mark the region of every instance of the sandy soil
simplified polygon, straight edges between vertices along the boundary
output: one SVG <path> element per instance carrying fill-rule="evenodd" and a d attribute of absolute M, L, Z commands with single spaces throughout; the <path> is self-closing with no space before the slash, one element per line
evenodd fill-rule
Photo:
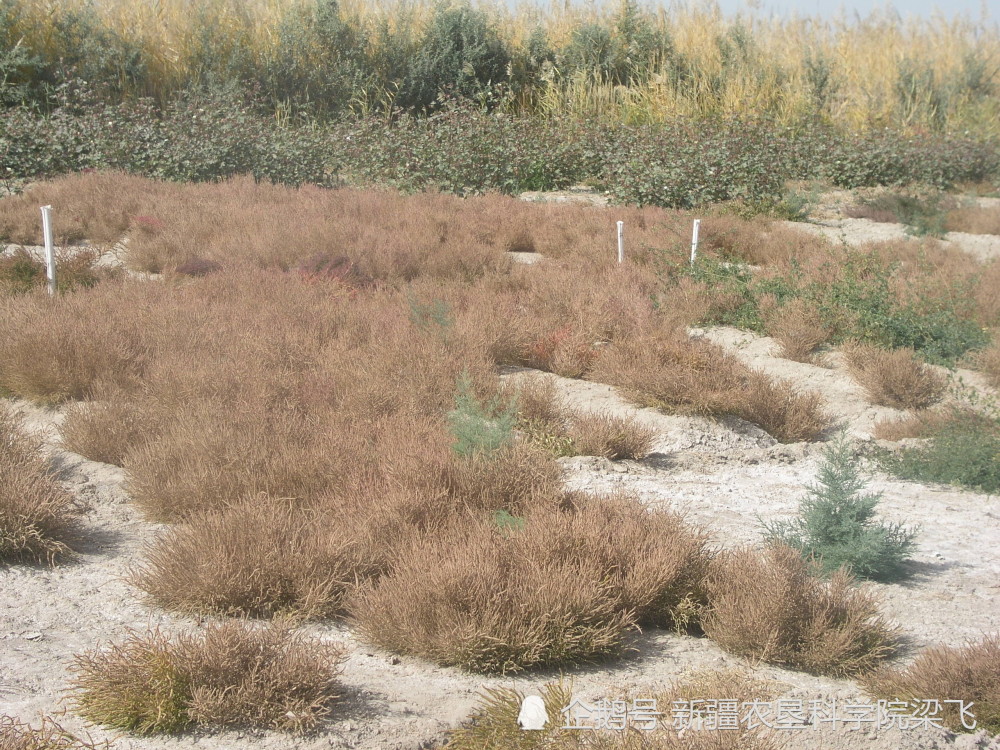
<path fill-rule="evenodd" d="M 126 576 L 163 527 L 147 522 L 130 503 L 123 470 L 88 460 L 59 448 L 57 435 L 63 412 L 15 401 L 30 427 L 46 437 L 46 454 L 60 481 L 88 506 L 82 520 L 86 544 L 78 561 L 52 569 L 17 566 L 0 568 L 0 712 L 29 720 L 63 710 L 73 654 L 121 637 L 126 628 L 194 629 L 199 623 L 149 607 Z M 616 462 L 588 457 L 561 459 L 567 486 L 597 492 L 620 489 L 634 492 L 652 507 L 678 509 L 711 532 L 718 547 L 761 542 L 761 522 L 794 513 L 807 485 L 814 480 L 821 446 L 809 444 L 782 445 L 756 427 L 736 419 L 718 420 L 671 415 L 634 407 L 610 386 L 514 368 L 504 373 L 505 379 L 552 377 L 565 399 L 580 408 L 634 415 L 657 430 L 656 451 L 645 460 Z M 483 687 L 512 686 L 529 692 L 558 676 L 551 672 L 505 679 L 478 676 L 387 653 L 359 640 L 347 624 L 325 623 L 305 626 L 313 633 L 348 648 L 341 679 L 345 696 L 328 725 L 318 734 L 301 738 L 270 732 L 196 732 L 173 738 L 131 738 L 89 728 L 95 738 L 114 738 L 119 749 L 258 748 L 411 750 L 433 747 L 472 710 Z M 875 473 L 871 487 L 885 494 L 881 509 L 885 518 L 920 527 L 911 580 L 901 585 L 877 585 L 889 617 L 900 625 L 909 649 L 905 661 L 919 648 L 934 644 L 960 645 L 985 633 L 1000 631 L 1000 497 L 899 481 Z M 632 654 L 620 661 L 568 670 L 576 697 L 587 701 L 646 695 L 691 670 L 741 665 L 708 640 L 652 630 L 637 636 Z M 795 387 L 819 390 L 862 456 L 870 443 L 872 424 L 895 410 L 870 406 L 834 354 L 823 367 L 776 358 L 772 340 L 732 329 L 693 331 L 723 345 L 753 365 L 790 381 Z M 1000 748 L 1000 739 L 978 734 L 957 736 L 944 730 L 862 732 L 830 728 L 794 733 L 790 747 L 893 750 Z M 781 682 L 784 698 L 865 700 L 857 684 L 757 665 L 757 674 Z M 61 719 L 69 729 L 84 729 L 83 723 L 69 711 Z M 974 374 L 962 373 L 966 381 L 984 387 Z"/>
<path fill-rule="evenodd" d="M 868 219 L 850 218 L 846 216 L 845 208 L 854 203 L 860 194 L 875 194 L 878 190 L 852 192 L 843 190 L 836 190 L 821 195 L 817 204 L 810 213 L 809 222 L 782 222 L 788 226 L 825 237 L 834 242 L 856 246 L 872 242 L 912 239 L 905 226 L 900 224 L 875 222 Z M 1000 257 L 1000 235 L 979 235 L 957 232 L 948 232 L 939 240 L 927 240 L 938 242 L 945 248 L 963 251 L 972 255 L 982 261 Z M 983 208 L 1000 209 L 1000 199 L 980 197 L 974 201 Z"/>

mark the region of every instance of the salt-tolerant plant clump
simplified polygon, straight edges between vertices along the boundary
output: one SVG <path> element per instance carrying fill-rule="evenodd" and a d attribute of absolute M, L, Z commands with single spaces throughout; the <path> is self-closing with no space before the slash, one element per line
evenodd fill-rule
<path fill-rule="evenodd" d="M 787 545 L 800 551 L 804 557 L 814 560 L 827 575 L 845 566 L 855 577 L 878 580 L 892 580 L 904 574 L 904 564 L 914 548 L 915 531 L 894 523 L 876 521 L 876 508 L 881 499 L 881 493 L 864 493 L 865 483 L 854 461 L 850 442 L 842 435 L 825 448 L 823 461 L 819 468 L 818 484 L 810 487 L 808 496 L 801 501 L 799 513 L 793 520 L 764 522 L 767 540 L 772 544 Z"/>
<path fill-rule="evenodd" d="M 811 362 L 817 349 L 829 339 L 830 334 L 818 312 L 812 309 L 802 299 L 794 299 L 782 307 L 773 309 L 766 317 L 765 324 L 767 333 L 777 341 L 781 348 L 781 356 L 794 361 Z"/>
<path fill-rule="evenodd" d="M 671 626 L 683 624 L 704 599 L 701 583 L 709 561 L 704 537 L 671 514 L 649 512 L 630 498 L 570 498 L 566 508 L 538 508 L 512 524 L 508 518 L 458 522 L 433 538 L 418 539 L 402 553 L 390 573 L 360 591 L 349 607 L 366 636 L 387 648 L 474 671 L 507 673 L 540 666 L 566 665 L 597 660 L 621 653 L 629 633 L 638 625 Z"/>
<path fill-rule="evenodd" d="M 22 420 L 5 404 L 0 403 L 0 562 L 21 561 L 50 564 L 71 553 L 71 542 L 75 535 L 77 508 L 71 495 L 61 488 L 47 467 L 40 453 L 41 441 L 26 433 Z"/>
<path fill-rule="evenodd" d="M 689 338 L 681 331 L 652 339 L 636 337 L 617 346 L 602 354 L 590 374 L 591 379 L 619 386 L 641 404 L 676 411 L 708 415 L 735 415 L 757 424 L 783 442 L 791 442 L 816 439 L 829 422 L 821 406 L 822 398 L 816 392 L 798 392 L 790 384 L 773 379 L 741 362 L 736 356 L 707 341 Z"/>
<path fill-rule="evenodd" d="M 45 716 L 37 726 L 20 721 L 13 717 L 2 715 L 0 719 L 0 750 L 111 750 L 112 746 L 108 741 L 101 742 L 95 741 L 88 737 L 80 736 L 65 729 L 55 719 Z"/>
<path fill-rule="evenodd" d="M 391 574 L 381 579 L 351 607 L 364 636 L 390 650 L 418 655 L 441 664 L 486 673 L 510 673 L 534 667 L 574 664 L 616 656 L 624 649 L 626 635 L 637 626 L 632 615 L 618 608 L 609 583 L 601 584 L 601 571 L 594 562 L 578 567 L 542 567 L 520 553 L 520 534 L 494 525 L 452 530 L 450 534 L 422 540 L 402 552 Z"/>
<path fill-rule="evenodd" d="M 922 436 L 930 438 L 924 445 L 908 446 L 894 454 L 883 454 L 880 461 L 888 471 L 901 478 L 921 482 L 950 484 L 985 493 L 996 493 L 1000 488 L 1000 461 L 996 460 L 1000 452 L 1000 421 L 977 414 L 965 415 L 960 414 L 955 418 L 945 419 Z"/>
<path fill-rule="evenodd" d="M 1000 733 L 1000 635 L 993 633 L 959 647 L 935 646 L 922 651 L 908 667 L 884 667 L 862 678 L 862 683 L 872 695 L 888 700 L 912 701 L 919 709 L 922 700 L 940 700 L 944 724 L 955 731 L 971 731 L 973 718 L 977 727 L 993 734 Z M 965 705 L 974 716 L 963 715 L 961 705 Z"/>
<path fill-rule="evenodd" d="M 912 350 L 901 349 L 893 351 L 887 351 L 871 344 L 848 342 L 842 349 L 850 374 L 864 388 L 872 403 L 902 409 L 925 409 L 938 402 L 944 395 L 947 383 L 943 377 L 916 358 Z"/>
<path fill-rule="evenodd" d="M 879 612 L 877 600 L 871 590 L 855 587 L 852 578 L 841 568 L 827 580 L 816 577 L 811 562 L 803 559 L 799 551 L 783 545 L 774 545 L 763 550 L 741 549 L 723 553 L 714 562 L 706 582 L 709 606 L 701 621 L 705 633 L 727 651 L 749 658 L 833 676 L 851 675 L 871 670 L 894 653 L 897 647 L 897 632 Z"/>
<path fill-rule="evenodd" d="M 335 683 L 342 651 L 327 643 L 298 634 L 280 623 L 260 628 L 249 622 L 234 620 L 207 626 L 197 633 L 170 637 L 157 630 L 142 633 L 131 631 L 123 640 L 75 657 L 73 695 L 77 711 L 85 718 L 99 724 L 143 734 L 178 732 L 194 725 L 273 728 L 301 732 L 315 727 L 330 711 L 339 693 Z"/>

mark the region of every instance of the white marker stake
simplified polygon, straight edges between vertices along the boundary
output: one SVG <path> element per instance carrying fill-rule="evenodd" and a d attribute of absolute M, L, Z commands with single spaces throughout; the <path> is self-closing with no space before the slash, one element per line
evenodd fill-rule
<path fill-rule="evenodd" d="M 691 264 L 693 265 L 695 262 L 697 254 L 698 241 L 700 225 L 700 219 L 695 219 L 693 225 L 691 253 Z"/>
<path fill-rule="evenodd" d="M 51 205 L 41 206 L 43 229 L 43 233 L 45 249 L 46 269 L 48 284 L 48 290 L 51 295 L 55 295 L 56 289 L 55 260 L 52 233 L 51 218 L 50 214 L 51 210 Z"/>
<path fill-rule="evenodd" d="M 618 262 L 622 263 L 624 258 L 623 229 L 624 221 L 617 221 L 617 231 L 618 253 Z"/>

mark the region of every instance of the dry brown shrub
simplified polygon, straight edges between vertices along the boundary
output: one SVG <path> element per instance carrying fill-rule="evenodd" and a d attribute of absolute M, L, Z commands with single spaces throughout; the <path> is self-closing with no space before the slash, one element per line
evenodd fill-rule
<path fill-rule="evenodd" d="M 56 291 L 62 293 L 92 287 L 102 280 L 113 278 L 118 275 L 116 270 L 96 267 L 95 262 L 98 256 L 97 251 L 75 249 L 71 252 L 57 249 L 55 259 L 56 269 Z M 0 293 L 19 294 L 48 288 L 48 284 L 45 261 L 22 247 L 11 253 L 0 252 Z"/>
<path fill-rule="evenodd" d="M 973 297 L 975 304 L 975 319 L 984 326 L 993 327 L 1000 326 L 1000 295 L 996 291 L 1000 286 L 1000 259 L 994 259 L 990 262 L 981 266 L 977 275 L 977 283 L 974 288 Z"/>
<path fill-rule="evenodd" d="M 179 731 L 195 724 L 218 726 L 246 726 L 302 732 L 316 727 L 329 713 L 337 697 L 336 678 L 343 653 L 337 646 L 293 632 L 289 627 L 275 623 L 261 628 L 244 621 L 231 621 L 209 625 L 191 636 L 183 634 L 170 638 L 156 630 L 142 634 L 131 630 L 122 642 L 75 657 L 74 701 L 78 712 L 91 722 L 144 734 Z"/>
<path fill-rule="evenodd" d="M 858 218 L 867 219 L 879 223 L 900 223 L 901 221 L 896 212 L 887 208 L 880 208 L 873 206 L 861 204 L 856 204 L 844 207 L 844 214 L 849 218 Z"/>
<path fill-rule="evenodd" d="M 994 388 L 1000 389 L 1000 343 L 995 343 L 989 347 L 978 352 L 974 357 L 974 363 L 977 368 L 985 374 Z"/>
<path fill-rule="evenodd" d="M 89 737 L 81 737 L 67 730 L 51 717 L 43 717 L 39 725 L 35 727 L 4 714 L 0 719 L 0 750 L 111 750 L 111 745 L 109 741 L 97 742 Z"/>
<path fill-rule="evenodd" d="M 925 700 L 941 700 L 941 717 L 945 725 L 955 731 L 969 731 L 970 717 L 963 717 L 957 704 L 942 701 L 962 701 L 972 712 L 978 727 L 992 734 L 1000 733 L 1000 635 L 993 634 L 959 647 L 935 646 L 922 651 L 913 663 L 904 668 L 885 667 L 861 679 L 865 687 L 873 696 L 891 701 L 908 701 L 917 710 L 921 709 Z"/>
<path fill-rule="evenodd" d="M 696 324 L 713 314 L 717 314 L 721 306 L 718 292 L 714 290 L 706 283 L 685 276 L 678 279 L 676 283 L 660 295 L 659 300 L 661 315 L 664 317 L 664 329 L 677 328 L 682 329 Z"/>
<path fill-rule="evenodd" d="M 729 404 L 729 396 L 746 370 L 735 356 L 702 339 L 691 339 L 681 330 L 660 336 L 638 338 L 605 348 L 590 374 L 591 379 L 620 387 L 643 405 L 705 414 L 722 413 Z"/>
<path fill-rule="evenodd" d="M 818 348 L 829 340 L 830 334 L 817 311 L 801 299 L 794 299 L 783 306 L 774 309 L 767 315 L 765 320 L 767 333 L 777 341 L 781 348 L 781 357 L 800 362 L 812 362 L 814 354 Z"/>
<path fill-rule="evenodd" d="M 349 515 L 336 518 L 329 514 L 295 508 L 291 503 L 260 501 L 227 510 L 194 514 L 185 523 L 172 527 L 149 548 L 140 567 L 132 574 L 132 581 L 162 607 L 188 613 L 263 616 L 291 613 L 311 617 L 341 615 L 345 592 L 358 581 L 377 572 L 373 565 L 378 556 L 370 554 L 368 540 Z"/>
<path fill-rule="evenodd" d="M 716 254 L 725 260 L 741 262 L 757 266 L 784 265 L 792 259 L 829 248 L 829 243 L 824 239 L 795 228 L 761 218 L 747 220 L 729 215 L 718 215 L 705 218 L 701 224 L 699 240 L 699 253 L 708 252 Z"/>
<path fill-rule="evenodd" d="M 559 456 L 576 455 L 589 455 L 602 456 L 612 460 L 644 458 L 652 449 L 656 436 L 655 430 L 643 425 L 633 417 L 616 415 L 609 412 L 588 412 L 569 407 L 559 395 L 553 380 L 547 377 L 523 376 L 514 384 L 509 381 L 503 386 L 501 399 L 517 404 L 517 428 L 528 440 L 548 449 Z"/>
<path fill-rule="evenodd" d="M 467 516 L 457 518 L 452 527 L 414 541 L 400 556 L 390 573 L 361 590 L 350 606 L 365 636 L 389 649 L 423 656 L 439 663 L 485 672 L 511 672 L 538 666 L 589 661 L 617 653 L 637 621 L 660 625 L 687 625 L 699 602 L 701 580 L 708 561 L 705 536 L 686 527 L 674 514 L 649 513 L 636 501 L 621 498 L 570 502 L 563 508 L 539 508 L 510 523 L 486 522 Z"/>
<path fill-rule="evenodd" d="M 142 205 L 154 205 L 159 197 L 172 188 L 168 184 L 115 172 L 99 173 L 79 173 L 32 184 L 21 194 L 0 202 L 0 237 L 17 244 L 43 245 L 41 218 L 38 206 L 53 205 L 53 240 L 57 246 L 87 238 L 96 243 L 114 243 L 125 234 L 133 217 Z"/>
<path fill-rule="evenodd" d="M 897 441 L 910 438 L 927 438 L 956 429 L 966 432 L 977 432 L 990 433 L 996 430 L 996 421 L 988 415 L 967 406 L 954 404 L 947 404 L 930 409 L 912 411 L 896 419 L 888 418 L 875 423 L 873 435 L 878 439 Z"/>
<path fill-rule="evenodd" d="M 503 382 L 499 398 L 503 401 L 516 404 L 519 421 L 556 426 L 564 425 L 569 413 L 567 405 L 559 394 L 554 380 L 549 376 L 534 377 L 528 373 L 518 377 L 515 381 L 507 380 Z"/>
<path fill-rule="evenodd" d="M 98 400 L 70 404 L 66 409 L 64 419 L 60 427 L 61 444 L 66 449 L 94 461 L 123 466 L 129 451 L 140 447 L 151 434 L 157 421 L 150 409 L 146 409 L 125 390 L 96 384 L 92 395 Z"/>
<path fill-rule="evenodd" d="M 752 673 L 739 669 L 732 668 L 720 670 L 699 670 L 678 679 L 664 693 L 657 696 L 657 705 L 665 708 L 677 701 L 688 702 L 710 700 L 717 698 L 735 701 L 740 706 L 757 701 L 770 701 L 782 694 L 780 683 L 758 678 Z M 720 731 L 706 728 L 688 730 L 681 735 L 674 731 L 664 720 L 662 728 L 650 745 L 649 750 L 778 750 L 786 745 L 778 733 L 761 726 L 751 727 L 741 722 L 737 728 Z"/>
<path fill-rule="evenodd" d="M 7 405 L 0 402 L 0 562 L 19 560 L 50 564 L 72 552 L 69 544 L 74 538 L 76 509 L 72 496 L 61 488 L 52 475 L 40 453 L 42 442 L 26 433 L 22 422 Z"/>
<path fill-rule="evenodd" d="M 837 571 L 828 582 L 815 577 L 799 551 L 783 546 L 773 546 L 762 552 L 744 549 L 722 553 L 714 562 L 706 583 L 709 605 L 702 622 L 705 633 L 727 651 L 748 658 L 802 669 L 814 673 L 841 676 L 867 671 L 875 667 L 896 650 L 896 632 L 879 612 L 877 601 L 870 588 L 856 588 L 847 572 Z"/>
<path fill-rule="evenodd" d="M 996 208 L 978 207 L 970 207 L 958 208 L 948 212 L 945 218 L 945 227 L 948 231 L 978 234 L 1000 235 L 1000 209 Z"/>
<path fill-rule="evenodd" d="M 463 507 L 476 510 L 496 510 L 503 509 L 515 514 L 520 514 L 537 505 L 548 505 L 558 502 L 562 495 L 560 469 L 550 453 L 539 447 L 528 443 L 516 442 L 490 454 L 478 453 L 468 457 L 454 455 L 450 458 L 445 479 L 446 492 Z"/>
<path fill-rule="evenodd" d="M 541 508 L 526 516 L 520 540 L 522 549 L 542 566 L 583 566 L 594 563 L 602 572 L 602 580 L 607 579 L 613 583 L 618 603 L 623 610 L 632 611 L 640 625 L 685 629 L 696 624 L 704 598 L 703 582 L 711 559 L 707 534 L 687 524 L 680 515 L 672 512 L 648 510 L 640 501 L 628 496 L 597 497 L 582 495 L 569 498 L 564 508 Z"/>
<path fill-rule="evenodd" d="M 732 393 L 734 403 L 726 411 L 759 426 L 778 440 L 785 443 L 817 440 L 830 425 L 830 417 L 825 410 L 823 397 L 817 391 L 799 391 L 790 381 L 773 378 L 758 370 L 750 369 L 742 390 Z"/>
<path fill-rule="evenodd" d="M 571 417 L 568 435 L 573 442 L 575 451 L 582 455 L 602 456 L 611 460 L 630 459 L 639 460 L 646 457 L 652 450 L 656 436 L 655 430 L 642 424 L 632 417 L 615 415 L 607 412 L 579 413 Z"/>
<path fill-rule="evenodd" d="M 207 260 L 197 257 L 193 257 L 175 267 L 174 272 L 179 275 L 184 276 L 193 276 L 197 277 L 220 271 L 223 268 L 221 264 L 215 261 Z"/>
<path fill-rule="evenodd" d="M 53 403 L 87 396 L 96 382 L 133 383 L 141 374 L 145 361 L 145 348 L 142 343 L 142 319 L 133 305 L 137 297 L 135 284 L 118 284 L 107 282 L 92 290 L 50 298 L 43 293 L 0 299 L 0 388 L 22 397 L 41 403 Z"/>
<path fill-rule="evenodd" d="M 591 379 L 621 387 L 633 398 L 643 405 L 707 415 L 735 415 L 759 425 L 783 442 L 816 439 L 830 422 L 821 409 L 821 398 L 816 393 L 800 393 L 785 381 L 776 381 L 742 363 L 736 356 L 705 340 L 689 338 L 679 330 L 653 338 L 638 338 L 607 348 L 590 373 Z"/>
<path fill-rule="evenodd" d="M 841 347 L 850 373 L 864 389 L 870 400 L 874 403 L 899 409 L 924 409 L 934 404 L 942 398 L 947 386 L 946 380 L 927 365 L 919 361 L 912 350 L 901 349 L 892 351 L 883 350 L 875 345 L 851 342 Z"/>
<path fill-rule="evenodd" d="M 619 609 L 610 583 L 602 583 L 597 565 L 542 567 L 519 553 L 519 536 L 471 519 L 402 549 L 391 573 L 357 596 L 349 606 L 366 638 L 390 650 L 421 656 L 440 664 L 486 673 L 511 673 L 534 667 L 592 661 L 620 653 L 627 633 L 636 626 L 632 615 Z"/>
<path fill-rule="evenodd" d="M 874 424 L 872 435 L 877 439 L 895 442 L 906 439 L 928 437 L 935 432 L 937 427 L 941 422 L 937 415 L 927 411 L 923 410 L 917 412 L 909 413 L 897 418 L 887 418 L 879 420 Z"/>
<path fill-rule="evenodd" d="M 192 513 L 240 505 L 246 499 L 260 496 L 303 499 L 323 493 L 337 481 L 343 443 L 350 439 L 333 425 L 317 426 L 309 415 L 279 412 L 273 400 L 246 402 L 244 411 L 234 411 L 229 399 L 214 401 L 199 401 L 173 412 L 158 434 L 128 452 L 125 457 L 129 491 L 134 501 L 153 519 L 164 521 L 179 520 Z"/>

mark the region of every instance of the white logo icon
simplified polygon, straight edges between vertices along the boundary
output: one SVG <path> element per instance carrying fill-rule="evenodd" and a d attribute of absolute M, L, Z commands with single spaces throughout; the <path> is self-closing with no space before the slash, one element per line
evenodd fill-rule
<path fill-rule="evenodd" d="M 542 730 L 547 722 L 548 718 L 544 703 L 541 697 L 536 695 L 529 695 L 523 700 L 518 718 L 518 725 L 523 730 Z"/>

